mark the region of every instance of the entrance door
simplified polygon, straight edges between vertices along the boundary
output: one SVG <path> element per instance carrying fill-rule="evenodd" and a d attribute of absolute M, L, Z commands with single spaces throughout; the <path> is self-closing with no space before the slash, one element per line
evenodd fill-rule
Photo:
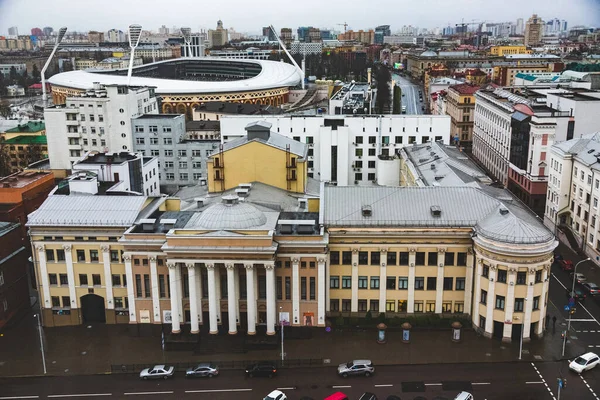
<path fill-rule="evenodd" d="M 503 337 L 504 323 L 498 321 L 494 321 L 493 326 L 493 337 L 495 338 L 502 339 Z"/>
<path fill-rule="evenodd" d="M 105 307 L 104 298 L 100 296 L 93 294 L 88 294 L 80 297 L 82 317 L 84 323 L 99 322 L 104 323 L 106 322 Z"/>
<path fill-rule="evenodd" d="M 511 336 L 511 340 L 514 341 L 518 342 L 520 341 L 523 324 L 513 324 L 512 329 Z"/>

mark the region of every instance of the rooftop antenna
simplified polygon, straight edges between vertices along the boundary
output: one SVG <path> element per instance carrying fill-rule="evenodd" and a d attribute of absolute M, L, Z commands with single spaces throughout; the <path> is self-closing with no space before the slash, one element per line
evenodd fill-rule
<path fill-rule="evenodd" d="M 181 30 L 180 30 L 188 50 L 188 57 L 192 57 L 191 46 L 191 28 L 187 27 L 182 27 Z"/>
<path fill-rule="evenodd" d="M 54 47 L 41 72 L 42 88 L 43 98 L 42 96 L 44 107 L 46 106 L 47 98 L 46 88 L 45 73 L 60 43 L 64 37 L 68 27 L 61 27 L 58 34 Z"/>
<path fill-rule="evenodd" d="M 128 82 L 127 84 L 129 87 L 131 79 L 133 63 L 134 59 L 134 53 L 139 43 L 141 35 L 142 26 L 138 24 L 131 24 L 128 29 L 128 34 L 130 50 L 130 58 L 128 70 Z"/>

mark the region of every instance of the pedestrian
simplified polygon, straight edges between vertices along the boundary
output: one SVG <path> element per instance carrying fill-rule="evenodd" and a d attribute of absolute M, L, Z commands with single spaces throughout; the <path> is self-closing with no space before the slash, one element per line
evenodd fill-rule
<path fill-rule="evenodd" d="M 556 316 L 553 316 L 552 320 L 553 322 L 553 333 L 555 333 L 556 320 L 557 320 Z"/>

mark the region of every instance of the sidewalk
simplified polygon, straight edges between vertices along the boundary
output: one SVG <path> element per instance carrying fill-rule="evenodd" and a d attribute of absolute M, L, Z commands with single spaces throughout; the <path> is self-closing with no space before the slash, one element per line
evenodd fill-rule
<path fill-rule="evenodd" d="M 401 332 L 387 332 L 387 344 L 376 344 L 376 331 L 367 331 L 338 333 L 316 328 L 312 338 L 303 340 L 286 340 L 284 344 L 288 359 L 328 359 L 331 366 L 356 358 L 369 358 L 377 365 L 446 363 L 510 362 L 518 360 L 519 342 L 502 343 L 498 340 L 477 336 L 473 330 L 463 329 L 461 343 L 452 343 L 450 330 L 438 331 L 412 331 L 410 344 L 401 344 Z M 214 361 L 273 360 L 280 358 L 280 349 L 253 351 L 243 354 L 217 354 L 209 356 L 198 356 L 189 352 L 162 352 L 160 336 L 146 337 L 131 336 L 127 325 L 98 325 L 44 329 L 47 370 L 49 375 L 79 375 L 109 373 L 111 365 Z M 34 317 L 24 317 L 20 324 L 5 332 L 0 339 L 0 376 L 42 375 L 43 371 L 37 326 Z M 555 335 L 550 331 L 541 339 L 524 343 L 523 361 L 553 361 L 561 358 L 562 341 L 560 336 L 562 319 L 558 321 Z M 576 342 L 567 345 L 566 357 L 579 354 L 584 350 Z"/>

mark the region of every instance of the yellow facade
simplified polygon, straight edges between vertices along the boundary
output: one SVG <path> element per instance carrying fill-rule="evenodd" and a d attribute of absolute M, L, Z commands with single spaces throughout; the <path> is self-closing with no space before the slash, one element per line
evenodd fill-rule
<path fill-rule="evenodd" d="M 251 141 L 241 146 L 213 154 L 207 163 L 209 180 L 208 185 L 209 192 L 220 192 L 235 188 L 241 183 L 260 182 L 270 186 L 297 193 L 305 193 L 307 174 L 307 163 L 297 155 L 259 142 Z"/>
<path fill-rule="evenodd" d="M 516 46 L 492 46 L 489 50 L 490 55 L 502 57 L 506 55 L 521 54 L 531 54 L 532 50 L 527 49 L 527 47 L 523 45 Z"/>

